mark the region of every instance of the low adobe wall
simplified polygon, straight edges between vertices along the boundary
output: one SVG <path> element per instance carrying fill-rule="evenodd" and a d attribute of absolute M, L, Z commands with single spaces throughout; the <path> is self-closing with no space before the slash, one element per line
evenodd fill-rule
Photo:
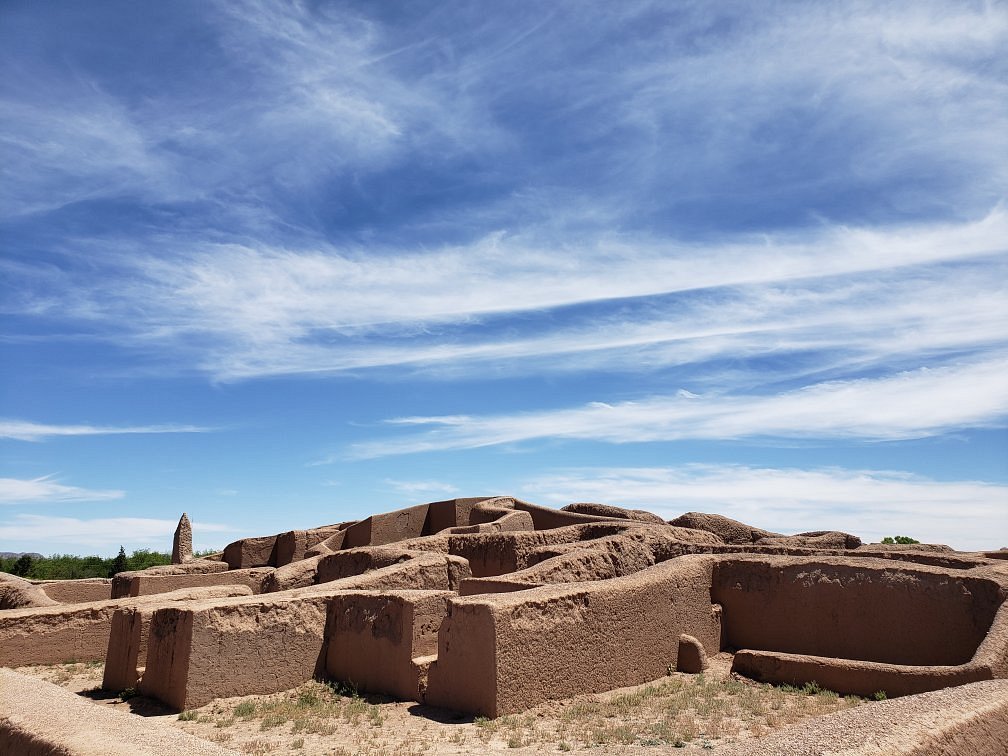
<path fill-rule="evenodd" d="M 57 602 L 65 604 L 90 602 L 106 600 L 113 598 L 111 591 L 111 579 L 92 578 L 90 579 L 42 581 L 35 581 L 36 585 L 42 589 L 47 596 Z"/>
<path fill-rule="evenodd" d="M 447 612 L 448 599 L 457 595 L 449 591 L 396 591 L 377 593 L 342 593 L 334 596 L 330 602 L 327 631 L 328 641 L 326 668 L 329 677 L 351 683 L 359 690 L 390 695 L 403 700 L 421 700 L 421 687 L 425 668 L 420 658 L 436 654 L 439 628 Z"/>
<path fill-rule="evenodd" d="M 249 592 L 245 586 L 223 586 L 207 588 L 188 589 L 152 596 L 78 604 L 10 610 L 0 614 L 0 666 L 11 667 L 35 664 L 52 664 L 76 661 L 99 661 L 105 659 L 113 616 L 116 610 L 140 606 L 161 606 L 179 601 Z"/>
<path fill-rule="evenodd" d="M 440 629 L 437 660 L 429 667 L 425 703 L 492 717 L 522 711 L 545 701 L 642 683 L 665 675 L 670 665 L 676 668 L 680 634 L 696 636 L 708 653 L 717 653 L 721 631 L 717 609 L 711 606 L 709 588 L 715 558 L 704 556 L 687 556 L 612 580 L 550 586 L 521 591 L 457 598 L 449 602 L 449 614 Z"/>
<path fill-rule="evenodd" d="M 800 685 L 813 680 L 828 690 L 867 696 L 883 690 L 889 697 L 908 695 L 985 680 L 1008 677 L 1008 602 L 1003 602 L 987 634 L 969 661 L 959 665 L 901 665 L 765 651 L 741 650 L 734 655 L 732 671 L 760 681 L 782 684 Z"/>
<path fill-rule="evenodd" d="M 473 507 L 485 499 L 478 497 L 432 502 L 381 514 L 372 515 L 347 527 L 342 542 L 342 548 L 386 545 L 414 538 L 433 535 L 449 528 L 468 524 Z"/>
<path fill-rule="evenodd" d="M 218 697 L 271 693 L 292 688 L 325 671 L 326 622 L 329 602 L 336 593 L 346 590 L 391 590 L 396 589 L 457 590 L 458 581 L 469 574 L 464 561 L 439 554 L 422 554 L 409 561 L 343 579 L 290 591 L 264 594 L 250 599 L 204 602 L 156 611 L 151 622 L 148 639 L 147 665 L 139 689 L 177 709 L 201 706 Z"/>
<path fill-rule="evenodd" d="M 227 563 L 227 569 L 234 570 L 256 567 L 277 566 L 277 547 L 278 535 L 267 536 L 241 539 L 227 545 L 223 552 L 223 561 Z"/>
<path fill-rule="evenodd" d="M 802 685 L 813 680 L 826 690 L 869 697 L 880 690 L 890 697 L 911 695 L 992 678 L 990 669 L 968 664 L 953 666 L 923 666 L 899 665 L 764 651 L 739 650 L 734 656 L 731 671 L 758 681 L 779 684 Z"/>
<path fill-rule="evenodd" d="M 469 562 L 474 577 L 497 577 L 525 569 L 541 559 L 540 554 L 544 548 L 568 543 L 585 542 L 608 536 L 622 534 L 640 525 L 626 521 L 608 521 L 569 526 L 543 531 L 521 531 L 501 533 L 462 534 L 448 536 L 446 544 L 448 553 L 464 558 Z M 404 546 L 420 548 L 424 545 L 416 542 L 407 542 Z"/>
<path fill-rule="evenodd" d="M 174 575 L 149 575 L 141 572 L 117 575 L 113 582 L 112 599 L 162 593 L 187 588 L 228 585 L 245 585 L 254 593 L 262 593 L 262 582 L 273 572 L 273 568 L 252 568 L 210 573 L 194 573 Z"/>
<path fill-rule="evenodd" d="M 960 665 L 970 660 L 985 636 L 1004 597 L 1003 588 L 993 580 L 921 566 L 898 565 L 867 559 L 854 564 L 844 559 L 799 559 L 784 557 L 740 557 L 721 560 L 714 570 L 710 599 L 723 607 L 723 645 L 727 647 L 905 665 Z"/>

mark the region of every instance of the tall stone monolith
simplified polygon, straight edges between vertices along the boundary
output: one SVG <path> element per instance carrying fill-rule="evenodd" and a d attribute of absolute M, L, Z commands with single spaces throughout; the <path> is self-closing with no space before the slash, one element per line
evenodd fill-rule
<path fill-rule="evenodd" d="M 173 540 L 172 564 L 180 564 L 193 560 L 192 541 L 192 532 L 191 525 L 186 513 L 183 513 L 179 521 Z"/>

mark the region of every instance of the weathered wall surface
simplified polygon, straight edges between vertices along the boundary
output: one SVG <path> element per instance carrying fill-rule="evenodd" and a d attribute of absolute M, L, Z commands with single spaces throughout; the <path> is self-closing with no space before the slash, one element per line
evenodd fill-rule
<path fill-rule="evenodd" d="M 111 594 L 111 579 L 92 578 L 91 579 L 42 581 L 35 581 L 37 585 L 44 591 L 49 598 L 63 604 L 92 602 L 106 600 L 113 598 Z"/>
<path fill-rule="evenodd" d="M 37 585 L 23 578 L 6 573 L 0 573 L 0 611 L 32 607 L 54 606 L 57 602 L 52 599 Z"/>
<path fill-rule="evenodd" d="M 391 695 L 404 700 L 421 700 L 421 671 L 413 659 L 437 653 L 438 628 L 447 613 L 448 599 L 457 595 L 449 591 L 396 591 L 377 593 L 344 593 L 333 596 L 330 602 L 327 632 L 328 642 L 326 669 L 330 678 L 351 683 L 360 690 Z"/>
<path fill-rule="evenodd" d="M 660 677 L 676 664 L 680 633 L 697 637 L 712 654 L 718 650 L 721 628 L 710 602 L 709 587 L 714 561 L 712 557 L 688 556 L 615 579 L 461 598 L 450 601 L 450 613 L 442 628 L 437 661 L 430 667 L 426 697 L 428 704 L 457 707 L 470 700 L 463 710 L 494 716 L 521 711 L 549 699 L 637 684 Z"/>
<path fill-rule="evenodd" d="M 113 580 L 113 598 L 134 597 L 168 592 L 185 588 L 231 585 L 243 585 L 249 587 L 252 593 L 261 593 L 263 581 L 273 572 L 273 568 L 251 568 L 210 573 L 193 573 L 177 575 L 146 575 L 141 572 L 131 573 L 122 573 Z"/>
<path fill-rule="evenodd" d="M 164 605 L 171 602 L 210 597 L 236 595 L 250 592 L 245 586 L 222 586 L 206 588 L 188 589 L 153 596 L 97 602 L 12 610 L 0 613 L 0 666 L 11 667 L 32 664 L 52 664 L 73 661 L 99 661 L 105 658 L 113 616 L 116 610 L 131 607 Z"/>
<path fill-rule="evenodd" d="M 254 567 L 277 566 L 277 547 L 278 535 L 241 539 L 231 543 L 226 546 L 223 553 L 223 559 L 227 564 L 227 569 L 234 570 Z"/>
<path fill-rule="evenodd" d="M 423 554 L 411 560 L 358 575 L 291 591 L 265 594 L 249 599 L 205 602 L 156 611 L 149 629 L 147 664 L 140 686 L 142 691 L 178 709 L 200 706 L 218 697 L 275 692 L 295 687 L 325 670 L 326 621 L 330 599 L 340 590 L 383 590 L 410 589 L 454 591 L 469 571 L 462 560 L 438 554 Z"/>
<path fill-rule="evenodd" d="M 910 695 L 983 680 L 991 679 L 991 669 L 970 663 L 954 666 L 900 665 L 764 651 L 739 650 L 733 657 L 732 671 L 758 681 L 780 684 L 802 685 L 813 680 L 826 690 L 869 697 L 880 691 L 891 697 Z"/>
<path fill-rule="evenodd" d="M 714 571 L 711 599 L 724 607 L 724 644 L 729 647 L 909 665 L 958 665 L 970 660 L 989 628 L 1002 599 L 1000 586 L 996 582 L 921 566 L 895 565 L 867 559 L 853 564 L 848 560 L 743 557 L 721 560 Z"/>

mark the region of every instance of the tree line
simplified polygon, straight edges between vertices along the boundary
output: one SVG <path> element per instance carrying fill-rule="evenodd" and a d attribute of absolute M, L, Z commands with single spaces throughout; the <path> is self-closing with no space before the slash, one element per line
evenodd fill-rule
<path fill-rule="evenodd" d="M 26 554 L 16 558 L 0 558 L 0 571 L 35 580 L 54 579 L 107 578 L 119 572 L 131 570 L 139 570 L 154 566 L 171 564 L 171 554 L 166 552 L 158 552 L 147 549 L 138 549 L 127 555 L 121 546 L 117 557 L 104 558 L 97 556 L 87 556 L 83 557 L 66 554 L 54 554 L 49 557 L 37 558 Z"/>

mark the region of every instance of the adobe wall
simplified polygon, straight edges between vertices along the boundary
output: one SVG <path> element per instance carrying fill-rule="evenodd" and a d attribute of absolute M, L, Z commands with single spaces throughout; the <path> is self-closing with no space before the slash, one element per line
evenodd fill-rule
<path fill-rule="evenodd" d="M 130 576 L 139 574 L 148 575 L 178 575 L 185 574 L 223 572 L 229 569 L 226 562 L 208 557 L 194 559 L 186 563 L 154 566 L 138 571 L 126 571 L 119 573 L 114 577 L 126 575 Z"/>
<path fill-rule="evenodd" d="M 450 535 L 446 541 L 449 553 L 466 559 L 469 563 L 474 577 L 494 577 L 525 569 L 539 560 L 543 548 L 559 544 L 590 541 L 594 539 L 627 532 L 638 525 L 627 521 L 612 521 L 569 526 L 543 531 L 502 533 Z M 413 543 L 401 545 L 413 548 Z"/>
<path fill-rule="evenodd" d="M 448 599 L 457 595 L 449 591 L 396 591 L 377 593 L 343 593 L 335 595 L 330 602 L 327 629 L 328 645 L 325 667 L 330 678 L 351 683 L 359 690 L 390 695 L 403 700 L 421 700 L 422 672 L 413 659 L 437 653 L 438 628 L 447 613 Z"/>
<path fill-rule="evenodd" d="M 235 595 L 249 592 L 245 586 L 223 586 L 209 588 L 187 589 L 154 596 L 86 603 L 11 610 L 0 613 L 0 667 L 13 667 L 32 664 L 53 664 L 74 661 L 99 661 L 105 658 L 113 615 L 117 609 L 139 606 L 162 605 L 172 602 L 204 597 Z"/>
<path fill-rule="evenodd" d="M 347 527 L 342 542 L 342 548 L 351 548 L 386 545 L 410 539 L 434 535 L 449 528 L 470 524 L 470 514 L 477 504 L 486 501 L 485 497 L 470 497 L 433 502 L 370 516 Z"/>
<path fill-rule="evenodd" d="M 249 587 L 252 593 L 262 593 L 262 582 L 273 572 L 273 568 L 250 568 L 211 573 L 195 573 L 176 575 L 148 575 L 140 572 L 117 575 L 113 582 L 112 598 L 134 597 L 168 592 L 184 588 L 230 585 L 243 585 Z"/>
<path fill-rule="evenodd" d="M 146 641 L 153 612 L 135 609 L 116 609 L 112 618 L 103 674 L 102 689 L 118 692 L 136 687 L 139 680 L 139 660 L 146 657 Z"/>
<path fill-rule="evenodd" d="M 231 543 L 226 546 L 223 553 L 223 559 L 227 564 L 227 569 L 232 570 L 277 565 L 276 554 L 278 535 L 241 539 Z"/>
<path fill-rule="evenodd" d="M 843 559 L 797 559 L 785 557 L 739 557 L 721 560 L 714 571 L 710 598 L 723 606 L 723 646 L 909 665 L 957 665 L 969 661 L 986 634 L 1003 599 L 1002 590 L 996 581 L 919 566 L 896 565 L 868 559 L 855 564 Z"/>
<path fill-rule="evenodd" d="M 63 604 L 92 602 L 106 600 L 113 598 L 111 594 L 111 579 L 92 578 L 90 579 L 42 581 L 35 582 L 49 598 Z"/>
<path fill-rule="evenodd" d="M 483 592 L 500 592 L 512 584 L 514 590 L 521 590 L 539 585 L 606 579 L 632 574 L 655 564 L 686 553 L 697 544 L 714 546 L 720 542 L 716 536 L 706 532 L 640 522 L 635 526 L 623 530 L 617 535 L 609 535 L 586 540 L 543 545 L 528 551 L 523 560 L 527 567 L 509 573 L 505 576 L 477 577 L 465 582 L 462 589 L 463 595 L 472 595 Z"/>
<path fill-rule="evenodd" d="M 768 651 L 739 650 L 733 657 L 732 671 L 756 681 L 800 686 L 812 680 L 826 690 L 869 697 L 882 690 L 889 698 L 921 693 L 974 682 L 991 678 L 991 669 L 969 663 L 952 666 L 899 665 Z"/>
<path fill-rule="evenodd" d="M 513 504 L 514 509 L 528 512 L 532 517 L 536 530 L 546 530 L 580 524 L 595 523 L 608 520 L 607 518 L 574 512 L 558 510 L 533 504 L 517 499 L 509 499 Z M 616 521 L 627 521 L 620 518 L 612 518 Z"/>
<path fill-rule="evenodd" d="M 285 592 L 264 594 L 250 599 L 213 601 L 156 611 L 151 622 L 148 639 L 147 665 L 139 689 L 178 709 L 201 706 L 217 697 L 270 693 L 295 687 L 325 671 L 324 645 L 329 600 L 340 591 L 411 589 L 453 591 L 469 571 L 462 560 L 438 554 L 423 554 L 409 561 L 343 579 Z"/>
<path fill-rule="evenodd" d="M 362 547 L 343 550 L 321 557 L 317 563 L 315 583 L 320 584 L 362 574 L 370 570 L 378 569 L 408 561 L 421 553 L 392 546 L 386 547 Z"/>
<path fill-rule="evenodd" d="M 280 567 L 304 559 L 307 551 L 349 526 L 355 521 L 341 523 L 304 530 L 295 530 L 282 533 L 277 536 L 275 559 L 275 566 Z"/>
<path fill-rule="evenodd" d="M 718 652 L 721 629 L 717 613 L 711 605 L 709 587 L 715 558 L 702 556 L 689 556 L 647 568 L 632 575 L 603 581 L 557 585 L 515 592 L 462 597 L 449 601 L 449 614 L 441 628 L 437 660 L 430 667 L 426 692 L 426 703 L 493 717 L 524 710 L 548 700 L 638 684 L 665 675 L 670 664 L 675 669 L 680 635 L 684 633 L 697 637 L 709 654 Z"/>
<path fill-rule="evenodd" d="M 0 572 L 0 611 L 32 607 L 56 606 L 57 602 L 52 599 L 37 585 L 23 578 L 7 573 Z"/>
<path fill-rule="evenodd" d="M 374 545 L 383 545 L 424 535 L 424 526 L 427 520 L 429 504 L 424 504 L 392 512 L 370 516 L 348 527 L 343 540 L 343 548 L 350 548 Z"/>

